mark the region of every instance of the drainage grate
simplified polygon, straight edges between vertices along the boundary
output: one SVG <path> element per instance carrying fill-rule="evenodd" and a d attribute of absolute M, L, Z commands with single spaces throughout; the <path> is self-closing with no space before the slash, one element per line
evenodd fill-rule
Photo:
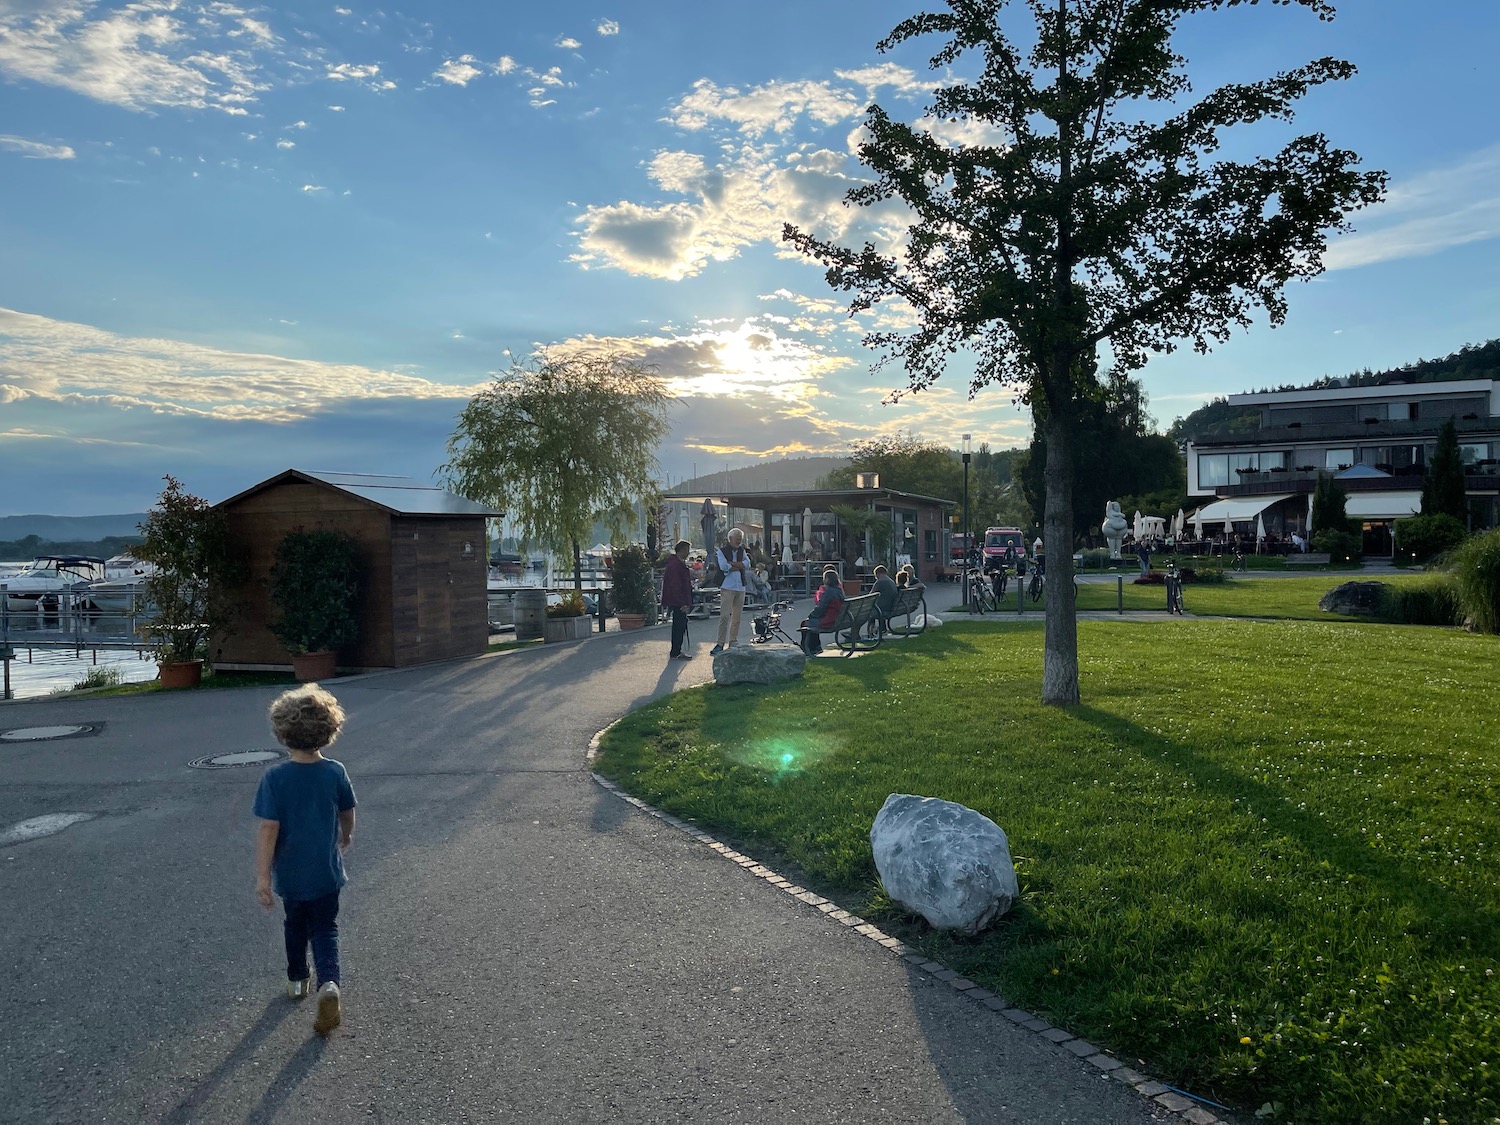
<path fill-rule="evenodd" d="M 285 751 L 277 749 L 252 749 L 242 751 L 225 753 L 197 758 L 188 763 L 189 767 L 203 769 L 224 769 L 269 764 L 289 757 Z"/>
<path fill-rule="evenodd" d="M 88 724 L 60 725 L 17 728 L 0 731 L 0 741 L 7 742 L 49 741 L 97 734 L 104 728 L 102 723 Z"/>

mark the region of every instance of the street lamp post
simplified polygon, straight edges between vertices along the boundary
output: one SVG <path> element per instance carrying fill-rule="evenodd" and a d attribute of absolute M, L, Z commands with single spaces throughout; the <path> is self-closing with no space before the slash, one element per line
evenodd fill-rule
<path fill-rule="evenodd" d="M 964 517 L 963 522 L 964 545 L 963 580 L 963 606 L 968 609 L 969 599 L 969 569 L 972 546 L 972 533 L 970 525 L 969 500 L 969 469 L 971 457 L 971 434 L 962 434 L 963 494 Z"/>

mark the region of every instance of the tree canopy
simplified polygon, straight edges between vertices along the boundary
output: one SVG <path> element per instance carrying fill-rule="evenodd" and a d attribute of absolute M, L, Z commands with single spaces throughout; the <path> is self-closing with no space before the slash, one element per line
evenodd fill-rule
<path fill-rule="evenodd" d="M 1205 352 L 1263 309 L 1274 326 L 1287 316 L 1286 284 L 1319 274 L 1329 232 L 1344 229 L 1348 213 L 1381 198 L 1385 174 L 1357 169 L 1358 158 L 1315 133 L 1292 138 L 1272 156 L 1244 160 L 1216 159 L 1230 127 L 1291 119 L 1295 103 L 1312 88 L 1353 75 L 1352 64 L 1325 57 L 1258 82 L 1228 84 L 1194 101 L 1184 59 L 1170 45 L 1182 19 L 1251 0 L 1028 0 L 1030 48 L 1019 48 L 1001 24 L 1012 0 L 948 0 L 937 10 L 901 22 L 879 46 L 882 51 L 931 35 L 942 41 L 929 62 L 943 76 L 922 123 L 894 121 L 878 104 L 868 108 L 859 156 L 874 178 L 850 190 L 847 201 L 861 208 L 900 200 L 910 213 L 904 240 L 897 250 L 843 247 L 787 225 L 783 237 L 826 266 L 829 285 L 851 293 L 851 314 L 902 301 L 915 314 L 915 329 L 872 331 L 865 342 L 905 368 L 908 392 L 936 383 L 961 349 L 973 357 L 971 393 L 1002 384 L 1028 404 L 1047 447 L 1045 540 L 1050 567 L 1042 701 L 1067 705 L 1079 701 L 1076 615 L 1071 584 L 1073 445 L 1079 421 L 1102 392 L 1096 356 L 1104 348 L 1120 374 L 1186 342 Z M 1326 0 L 1294 0 L 1322 20 L 1334 15 Z M 963 59 L 979 54 L 978 77 L 962 78 Z"/>
<path fill-rule="evenodd" d="M 504 510 L 527 542 L 555 551 L 576 554 L 596 522 L 603 520 L 615 536 L 633 519 L 635 503 L 654 499 L 657 470 L 655 451 L 666 424 L 667 391 L 649 367 L 616 354 L 561 354 L 541 352 L 499 374 L 466 405 L 448 442 L 449 459 L 439 470 L 459 494 Z"/>
<path fill-rule="evenodd" d="M 1468 507 L 1464 466 L 1454 422 L 1450 419 L 1440 428 L 1431 460 L 1424 476 L 1421 498 L 1421 515 L 1449 515 L 1467 527 Z"/>

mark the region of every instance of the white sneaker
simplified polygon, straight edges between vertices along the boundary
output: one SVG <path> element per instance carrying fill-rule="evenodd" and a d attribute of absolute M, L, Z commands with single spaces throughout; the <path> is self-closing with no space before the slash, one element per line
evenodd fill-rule
<path fill-rule="evenodd" d="M 319 988 L 317 1010 L 314 1029 L 317 1034 L 325 1035 L 341 1024 L 341 997 L 338 983 L 326 982 Z"/>
<path fill-rule="evenodd" d="M 306 998 L 310 991 L 310 977 L 300 979 L 289 979 L 287 985 L 288 997 L 293 1000 L 300 1000 Z"/>

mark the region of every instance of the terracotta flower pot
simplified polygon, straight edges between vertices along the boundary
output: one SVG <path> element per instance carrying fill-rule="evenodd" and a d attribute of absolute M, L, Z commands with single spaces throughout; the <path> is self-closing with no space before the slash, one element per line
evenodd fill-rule
<path fill-rule="evenodd" d="M 645 623 L 645 615 L 617 612 L 616 619 L 621 630 L 634 630 L 643 628 Z"/>
<path fill-rule="evenodd" d="M 196 687 L 201 683 L 203 659 L 184 662 L 162 662 L 158 664 L 159 674 L 159 681 L 164 688 L 174 689 Z"/>
<path fill-rule="evenodd" d="M 333 678 L 336 670 L 336 652 L 329 650 L 308 653 L 294 654 L 292 660 L 294 677 L 300 682 L 314 682 Z"/>

